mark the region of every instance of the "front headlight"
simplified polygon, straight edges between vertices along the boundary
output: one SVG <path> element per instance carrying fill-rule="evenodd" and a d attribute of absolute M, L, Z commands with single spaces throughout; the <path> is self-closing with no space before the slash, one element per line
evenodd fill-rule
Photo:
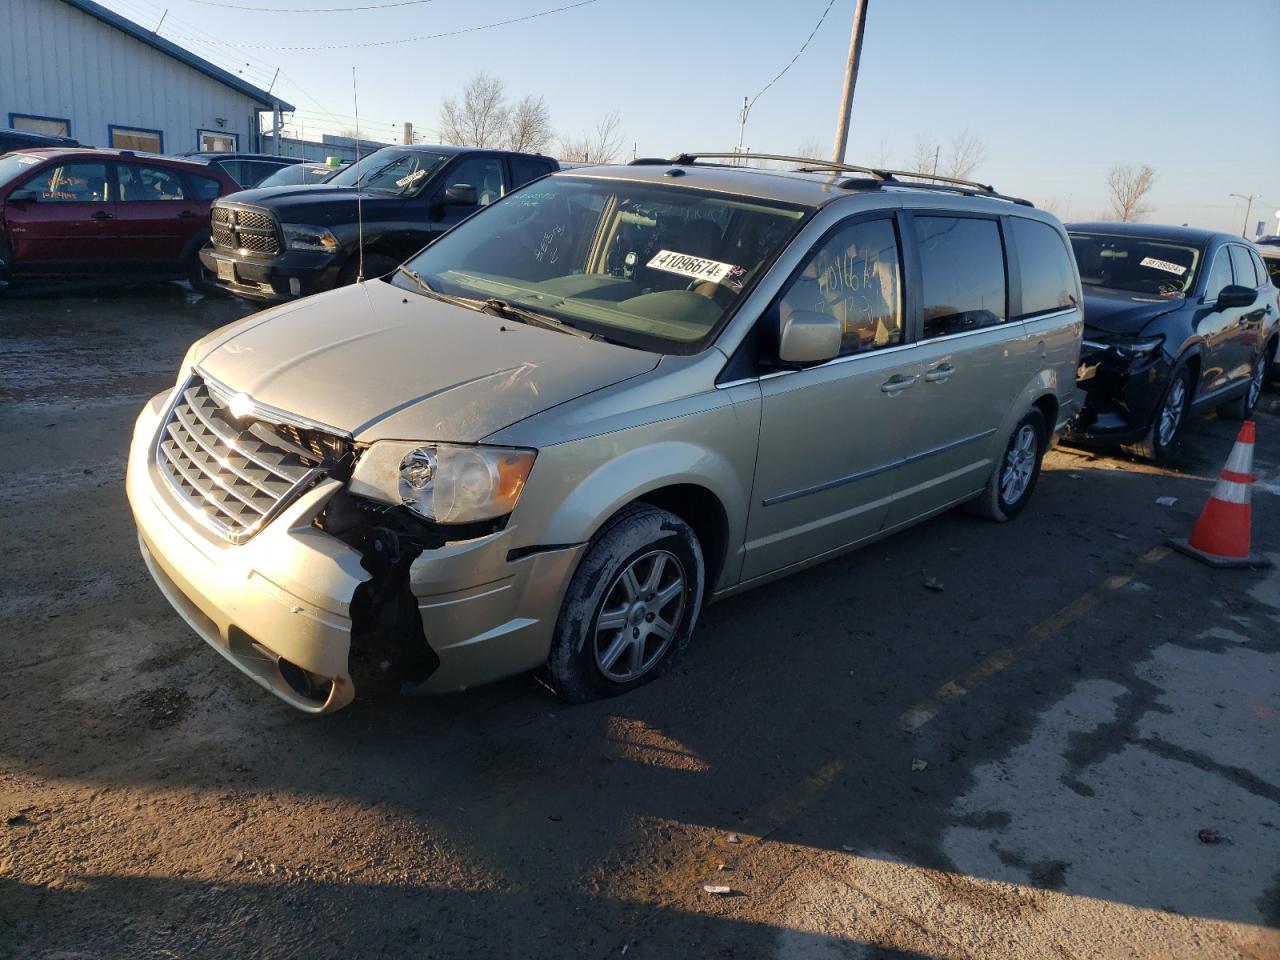
<path fill-rule="evenodd" d="M 378 441 L 363 453 L 355 466 L 349 487 L 351 493 L 384 502 L 403 505 L 426 519 L 443 524 L 464 524 L 501 518 L 514 511 L 537 453 L 527 449 L 397 441 Z"/>
<path fill-rule="evenodd" d="M 1123 358 L 1132 360 L 1146 357 L 1161 347 L 1164 341 L 1163 335 L 1151 337 L 1117 340 L 1112 341 L 1107 345 Z"/>
<path fill-rule="evenodd" d="M 289 249 L 306 251 L 331 253 L 337 251 L 339 247 L 339 243 L 332 233 L 324 227 L 301 224 L 284 224 L 282 228 L 286 244 Z"/>

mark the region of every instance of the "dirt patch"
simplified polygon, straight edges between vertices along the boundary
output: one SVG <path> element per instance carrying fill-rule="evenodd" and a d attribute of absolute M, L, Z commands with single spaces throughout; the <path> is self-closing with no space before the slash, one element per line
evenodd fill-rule
<path fill-rule="evenodd" d="M 154 730 L 168 728 L 182 721 L 189 712 L 191 705 L 190 695 L 185 690 L 169 687 L 157 687 L 142 692 L 126 700 L 124 715 Z"/>

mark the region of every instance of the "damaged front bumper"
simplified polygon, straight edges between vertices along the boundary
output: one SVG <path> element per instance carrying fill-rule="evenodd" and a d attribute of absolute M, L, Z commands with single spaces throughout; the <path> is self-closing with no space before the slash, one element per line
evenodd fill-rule
<path fill-rule="evenodd" d="M 1172 367 L 1162 350 L 1156 350 L 1150 355 L 1137 358 L 1128 358 L 1118 355 L 1103 344 L 1090 349 L 1087 345 L 1082 354 L 1077 373 L 1077 387 L 1084 397 L 1080 410 L 1064 432 L 1063 439 L 1069 442 L 1109 443 L 1129 443 L 1140 439 L 1149 429 L 1169 381 Z"/>
<path fill-rule="evenodd" d="M 158 586 L 180 615 L 208 643 L 245 674 L 295 708 L 313 714 L 330 713 L 379 688 L 378 677 L 428 693 L 461 690 L 528 670 L 545 663 L 564 591 L 583 548 L 579 546 L 511 553 L 515 527 L 466 541 L 446 543 L 405 557 L 407 590 L 384 579 L 385 568 L 355 546 L 325 531 L 315 521 L 345 488 L 338 479 L 322 479 L 244 543 L 232 544 L 201 524 L 171 490 L 151 454 L 171 397 L 162 394 L 148 403 L 135 426 L 126 483 L 144 559 Z M 375 532 L 363 540 L 369 553 L 388 541 Z M 410 669 L 400 670 L 399 657 L 414 661 Z"/>

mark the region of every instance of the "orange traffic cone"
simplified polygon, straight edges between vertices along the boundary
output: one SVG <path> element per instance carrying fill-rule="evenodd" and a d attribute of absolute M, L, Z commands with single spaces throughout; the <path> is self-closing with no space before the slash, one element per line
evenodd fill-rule
<path fill-rule="evenodd" d="M 1189 539 L 1169 540 L 1170 544 L 1180 551 L 1215 567 L 1268 567 L 1271 561 L 1251 552 L 1251 486 L 1254 480 L 1252 467 L 1256 428 L 1254 421 L 1246 421 L 1242 426 L 1224 469 Z"/>

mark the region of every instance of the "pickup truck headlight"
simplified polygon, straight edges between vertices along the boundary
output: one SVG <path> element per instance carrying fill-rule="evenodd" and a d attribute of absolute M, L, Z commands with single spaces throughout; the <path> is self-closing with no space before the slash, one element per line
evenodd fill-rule
<path fill-rule="evenodd" d="M 428 520 L 444 524 L 463 524 L 502 518 L 514 510 L 536 457 L 536 451 L 518 448 L 396 441 L 378 441 L 363 453 L 355 466 L 349 487 L 351 493 L 384 502 L 402 505 Z"/>
<path fill-rule="evenodd" d="M 339 243 L 332 233 L 324 227 L 301 224 L 284 224 L 282 228 L 286 245 L 290 249 L 295 250 L 332 253 L 338 251 Z"/>

